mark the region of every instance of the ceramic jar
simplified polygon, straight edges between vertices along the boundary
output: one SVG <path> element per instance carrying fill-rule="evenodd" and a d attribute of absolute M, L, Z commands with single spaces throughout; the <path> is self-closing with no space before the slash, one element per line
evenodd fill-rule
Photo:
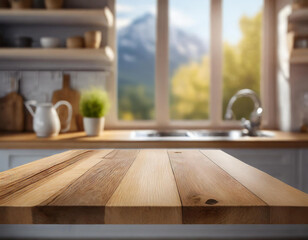
<path fill-rule="evenodd" d="M 86 48 L 92 48 L 96 49 L 100 48 L 102 40 L 102 32 L 100 31 L 90 31 L 85 33 L 85 44 Z"/>

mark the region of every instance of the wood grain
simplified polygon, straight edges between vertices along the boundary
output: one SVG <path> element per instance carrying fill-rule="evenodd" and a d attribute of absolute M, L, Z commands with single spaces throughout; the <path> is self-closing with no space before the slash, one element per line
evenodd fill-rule
<path fill-rule="evenodd" d="M 53 93 L 52 99 L 52 103 L 55 104 L 59 101 L 62 100 L 68 101 L 72 106 L 73 113 L 72 116 L 70 128 L 70 131 L 79 131 L 83 130 L 83 126 L 81 125 L 82 121 L 82 117 L 79 112 L 79 107 L 80 95 L 79 91 L 74 90 L 70 88 L 70 76 L 64 73 L 63 78 L 63 85 L 61 90 L 58 90 Z M 57 110 L 60 120 L 61 124 L 61 128 L 65 128 L 66 126 L 66 120 L 68 115 L 68 111 L 66 107 L 64 106 L 60 106 Z"/>
<path fill-rule="evenodd" d="M 308 223 L 308 195 L 305 193 L 298 190 L 263 172 L 242 162 L 239 160 L 221 151 L 211 150 L 203 150 L 202 153 L 227 172 L 235 179 L 247 188 L 270 206 L 270 223 L 276 224 L 285 223 Z"/>
<path fill-rule="evenodd" d="M 30 208 L 41 204 L 49 199 L 55 198 L 55 196 L 58 196 L 59 192 L 81 176 L 87 171 L 101 161 L 104 156 L 108 154 L 112 150 L 104 150 L 102 151 L 92 151 L 91 154 L 83 155 L 83 157 L 80 161 L 76 162 L 65 168 L 58 171 L 53 174 L 42 179 L 25 187 L 21 190 L 13 193 L 6 198 L 0 201 L 0 211 L 1 215 L 11 216 L 11 212 L 16 213 L 20 207 L 22 211 L 21 214 L 24 213 L 26 207 Z M 58 223 L 52 220 L 53 218 L 43 221 L 37 212 L 33 214 L 33 211 L 38 211 L 36 206 L 30 213 L 34 216 L 23 216 L 27 218 L 32 220 L 27 224 L 36 223 L 50 223 Z M 14 221 L 9 223 L 15 223 Z"/>
<path fill-rule="evenodd" d="M 0 224 L 29 224 L 33 223 L 33 213 L 32 215 L 33 209 L 26 207 L 20 207 L 16 208 L 8 207 L 4 207 L 0 206 Z"/>
<path fill-rule="evenodd" d="M 30 184 L 23 188 L 22 191 L 17 191 L 12 194 L 8 197 L 0 202 L 0 205 L 21 206 L 34 206 L 43 203 L 48 199 L 54 196 L 53 193 L 59 194 L 59 189 L 62 189 L 74 180 L 75 180 L 87 171 L 92 167 L 99 163 L 105 155 L 109 153 L 111 150 L 96 151 L 92 150 L 91 154 L 84 155 L 77 161 L 64 168 L 58 170 L 48 176 Z"/>
<path fill-rule="evenodd" d="M 181 223 L 181 204 L 175 181 L 166 150 L 141 150 L 139 154 L 119 186 L 108 202 L 106 206 L 105 222 L 109 224 L 117 223 L 118 224 L 136 224 L 144 223 L 149 224 L 153 223 L 158 224 L 162 224 Z"/>
<path fill-rule="evenodd" d="M 297 190 L 262 172 L 220 151 L 214 150 L 140 150 L 106 150 L 77 150 L 55 155 L 23 166 L 0 173 L 0 224 L 7 224 L 171 224 L 175 223 L 196 224 L 224 224 L 281 223 L 286 224 L 301 223 L 307 223 L 308 210 L 308 195 Z"/>
<path fill-rule="evenodd" d="M 36 221 L 40 223 L 59 223 L 63 224 L 68 223 L 87 223 L 104 224 L 104 219 L 105 205 L 112 195 L 122 180 L 138 153 L 138 150 L 114 150 L 106 156 L 96 165 L 90 169 L 73 183 L 62 189 L 61 193 L 58 194 L 40 204 L 40 207 L 36 208 L 37 214 L 38 216 Z"/>
<path fill-rule="evenodd" d="M 200 152 L 196 150 L 169 150 L 168 152 L 180 195 L 183 207 L 183 223 L 193 223 L 197 224 L 212 223 L 268 223 L 269 212 L 266 204 L 211 161 Z"/>
<path fill-rule="evenodd" d="M 2 98 L 0 98 L 0 131 L 17 131 L 22 132 L 24 129 L 24 111 L 23 100 L 22 96 L 15 92 L 11 92 L 6 96 Z"/>
<path fill-rule="evenodd" d="M 50 175 L 78 161 L 89 154 L 94 154 L 90 151 L 74 150 L 58 154 L 36 161 L 24 165 L 4 172 L 0 173 L 0 200 L 17 191 Z"/>
<path fill-rule="evenodd" d="M 7 9 L 0 9 L 0 23 L 11 24 L 32 24 L 30 25 L 39 23 L 46 25 L 53 25 L 51 26 L 60 25 L 66 25 L 70 26 L 74 25 L 78 27 L 83 26 L 89 27 L 90 26 L 94 27 L 107 26 L 111 24 L 105 13 L 110 10 L 107 8 L 102 9 L 58 9 L 54 11 L 42 9 L 28 9 L 25 11 L 7 11 Z"/>
<path fill-rule="evenodd" d="M 140 141 L 130 137 L 133 131 L 129 130 L 105 130 L 101 137 L 87 137 L 85 132 L 74 132 L 62 134 L 53 138 L 37 138 L 35 134 L 31 133 L 0 133 L 0 149 L 70 149 L 103 148 L 164 148 L 189 148 L 187 149 L 196 148 L 250 148 L 256 149 L 261 148 L 270 149 L 293 148 L 308 148 L 308 134 L 273 131 L 276 136 L 269 138 L 260 137 L 246 138 L 231 141 L 207 140 L 194 140 L 186 139 L 166 141 L 167 140 L 155 141 L 150 140 L 146 141 Z"/>

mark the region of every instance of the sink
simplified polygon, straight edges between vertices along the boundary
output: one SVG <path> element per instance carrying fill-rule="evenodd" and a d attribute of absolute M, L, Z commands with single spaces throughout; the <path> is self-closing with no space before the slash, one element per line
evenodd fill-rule
<path fill-rule="evenodd" d="M 241 130 L 190 130 L 192 131 L 184 130 L 138 130 L 132 132 L 131 138 L 135 139 L 146 140 L 186 140 L 218 140 L 216 141 L 223 140 L 234 140 L 243 138 L 264 137 L 274 137 L 274 133 L 269 131 L 259 131 L 256 136 L 249 136 Z"/>
<path fill-rule="evenodd" d="M 166 131 L 148 130 L 141 130 L 139 131 L 134 131 L 132 137 L 139 138 L 161 138 L 172 137 L 170 138 L 179 137 L 189 137 L 191 136 L 189 131 L 183 130 L 174 130 Z"/>
<path fill-rule="evenodd" d="M 192 134 L 196 137 L 201 138 L 199 137 L 214 138 L 229 138 L 233 139 L 243 137 L 243 135 L 242 131 L 238 130 L 223 131 L 205 130 L 200 130 L 198 131 L 193 131 Z"/>
<path fill-rule="evenodd" d="M 199 138 L 208 138 L 221 140 L 224 139 L 237 139 L 245 137 L 274 137 L 274 133 L 267 131 L 259 131 L 256 136 L 250 136 L 243 131 L 241 130 L 199 130 L 195 131 L 192 131 L 191 134 L 196 137 Z"/>

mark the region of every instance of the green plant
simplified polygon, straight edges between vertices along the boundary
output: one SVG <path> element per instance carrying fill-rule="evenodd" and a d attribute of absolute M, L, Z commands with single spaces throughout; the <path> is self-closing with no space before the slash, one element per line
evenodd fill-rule
<path fill-rule="evenodd" d="M 106 115 L 110 107 L 110 101 L 106 91 L 100 89 L 92 88 L 91 89 L 83 91 L 81 95 L 80 104 L 80 112 L 84 117 L 95 118 L 100 118 Z"/>

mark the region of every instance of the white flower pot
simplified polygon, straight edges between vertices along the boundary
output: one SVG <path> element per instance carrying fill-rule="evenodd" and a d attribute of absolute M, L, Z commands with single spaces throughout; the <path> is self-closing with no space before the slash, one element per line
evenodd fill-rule
<path fill-rule="evenodd" d="M 99 136 L 102 132 L 104 129 L 105 118 L 104 117 L 100 118 L 92 118 L 84 117 L 83 120 L 85 132 L 86 132 L 87 136 Z"/>

